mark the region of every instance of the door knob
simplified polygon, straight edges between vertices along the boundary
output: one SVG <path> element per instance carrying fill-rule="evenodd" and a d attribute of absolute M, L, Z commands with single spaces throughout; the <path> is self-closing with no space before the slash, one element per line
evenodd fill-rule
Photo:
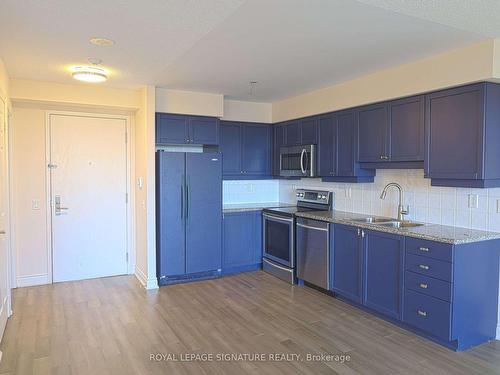
<path fill-rule="evenodd" d="M 69 208 L 61 206 L 61 197 L 60 195 L 56 195 L 55 198 L 55 215 L 59 216 L 60 215 L 64 213 L 62 212 L 69 210 Z"/>

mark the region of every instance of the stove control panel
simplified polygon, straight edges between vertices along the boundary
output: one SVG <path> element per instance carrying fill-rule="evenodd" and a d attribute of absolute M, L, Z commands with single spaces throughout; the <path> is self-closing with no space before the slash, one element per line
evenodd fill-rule
<path fill-rule="evenodd" d="M 296 196 L 298 201 L 307 202 L 311 203 L 330 204 L 332 197 L 332 193 L 328 191 L 304 190 L 306 189 L 296 189 Z"/>

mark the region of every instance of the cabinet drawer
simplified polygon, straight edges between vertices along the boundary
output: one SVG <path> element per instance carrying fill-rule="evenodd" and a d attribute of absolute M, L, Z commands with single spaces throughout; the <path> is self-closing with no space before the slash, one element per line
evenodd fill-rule
<path fill-rule="evenodd" d="M 452 285 L 451 283 L 408 271 L 405 271 L 405 287 L 412 290 L 434 297 L 450 302 L 452 294 Z"/>
<path fill-rule="evenodd" d="M 451 327 L 450 318 L 451 307 L 450 303 L 431 297 L 406 289 L 405 294 L 403 321 L 410 325 L 428 333 L 448 341 L 450 340 Z"/>
<path fill-rule="evenodd" d="M 408 237 L 406 240 L 406 249 L 407 253 L 409 253 L 433 258 L 450 262 L 452 261 L 452 253 L 453 245 L 449 244 L 436 242 L 432 241 L 419 239 Z"/>
<path fill-rule="evenodd" d="M 452 281 L 452 263 L 442 261 L 427 257 L 419 256 L 411 254 L 407 254 L 406 259 L 406 265 L 405 269 L 416 273 L 432 277 L 450 282 Z"/>

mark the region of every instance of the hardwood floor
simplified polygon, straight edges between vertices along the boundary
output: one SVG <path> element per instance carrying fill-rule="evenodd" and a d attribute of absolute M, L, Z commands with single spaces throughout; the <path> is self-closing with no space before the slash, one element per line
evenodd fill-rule
<path fill-rule="evenodd" d="M 14 316 L 10 319 L 0 348 L 3 352 L 0 374 L 248 374 L 466 374 L 500 374 L 500 342 L 492 342 L 462 353 L 453 352 L 310 288 L 289 285 L 265 273 L 260 271 L 214 280 L 165 287 L 146 293 L 132 275 L 17 289 L 13 291 Z M 302 360 L 282 361 L 215 361 L 220 353 L 300 354 Z M 150 354 L 169 355 L 212 353 L 214 360 L 209 362 L 151 361 Z M 306 354 L 327 353 L 351 357 L 343 363 L 334 360 L 306 361 Z"/>

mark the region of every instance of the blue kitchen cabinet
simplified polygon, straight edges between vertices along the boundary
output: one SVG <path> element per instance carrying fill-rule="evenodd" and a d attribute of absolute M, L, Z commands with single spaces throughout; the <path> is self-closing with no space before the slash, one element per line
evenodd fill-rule
<path fill-rule="evenodd" d="M 337 118 L 335 114 L 332 113 L 325 115 L 319 117 L 319 132 L 318 155 L 318 176 L 335 176 L 337 172 Z"/>
<path fill-rule="evenodd" d="M 315 144 L 319 143 L 318 142 L 318 115 L 313 117 L 306 118 L 300 120 L 301 136 L 301 145 Z"/>
<path fill-rule="evenodd" d="M 427 177 L 432 179 L 431 184 L 437 186 L 472 187 L 495 187 L 500 186 L 500 105 L 500 85 L 493 83 L 480 83 L 436 92 L 427 95 L 425 100 L 426 110 L 425 120 L 426 124 L 426 143 L 427 147 L 425 169 Z"/>
<path fill-rule="evenodd" d="M 288 121 L 284 123 L 283 122 L 285 134 L 285 146 L 292 146 L 301 145 L 302 143 L 301 125 L 299 120 L 295 120 L 291 121 Z"/>
<path fill-rule="evenodd" d="M 227 274 L 260 269 L 262 261 L 262 218 L 261 211 L 245 211 L 241 212 L 232 212 L 224 213 L 223 218 L 223 240 L 222 263 L 222 273 Z"/>
<path fill-rule="evenodd" d="M 187 144 L 189 138 L 188 128 L 189 120 L 188 116 L 162 113 L 156 113 L 156 144 Z"/>
<path fill-rule="evenodd" d="M 399 235 L 367 230 L 363 230 L 365 245 L 363 279 L 364 286 L 363 301 L 364 305 L 382 314 L 395 319 L 401 320 L 404 270 L 404 237 Z"/>
<path fill-rule="evenodd" d="M 156 144 L 181 145 L 187 144 L 208 145 L 219 145 L 219 121 L 216 117 L 193 116 L 173 114 L 163 113 L 156 113 Z"/>
<path fill-rule="evenodd" d="M 392 162 L 423 162 L 425 150 L 424 143 L 424 96 L 415 96 L 389 102 L 390 132 L 389 145 L 390 143 L 389 160 Z"/>
<path fill-rule="evenodd" d="M 223 179 L 261 179 L 272 178 L 272 130 L 271 125 L 267 124 L 234 122 L 232 121 L 221 121 L 221 142 L 220 149 L 223 155 Z"/>
<path fill-rule="evenodd" d="M 389 159 L 389 146 L 388 142 L 389 136 L 389 119 L 387 102 L 358 108 L 358 158 L 359 162 L 379 162 Z"/>
<path fill-rule="evenodd" d="M 329 232 L 331 236 L 330 240 L 331 244 L 330 248 L 333 253 L 331 257 L 332 263 L 330 268 L 332 273 L 331 279 L 332 281 L 332 290 L 343 297 L 358 303 L 362 303 L 363 290 L 362 286 L 363 268 L 363 242 L 361 239 L 361 230 L 353 226 L 339 225 L 334 225 L 334 230 Z"/>
<path fill-rule="evenodd" d="M 356 150 L 357 131 L 356 124 L 356 111 L 350 110 L 338 112 L 319 116 L 318 168 L 318 172 L 323 181 L 336 182 L 373 182 L 375 173 L 374 169 L 362 169 L 357 161 Z"/>
<path fill-rule="evenodd" d="M 285 146 L 285 132 L 284 125 L 280 124 L 272 126 L 273 132 L 273 176 L 280 176 L 280 153 L 281 147 Z"/>

